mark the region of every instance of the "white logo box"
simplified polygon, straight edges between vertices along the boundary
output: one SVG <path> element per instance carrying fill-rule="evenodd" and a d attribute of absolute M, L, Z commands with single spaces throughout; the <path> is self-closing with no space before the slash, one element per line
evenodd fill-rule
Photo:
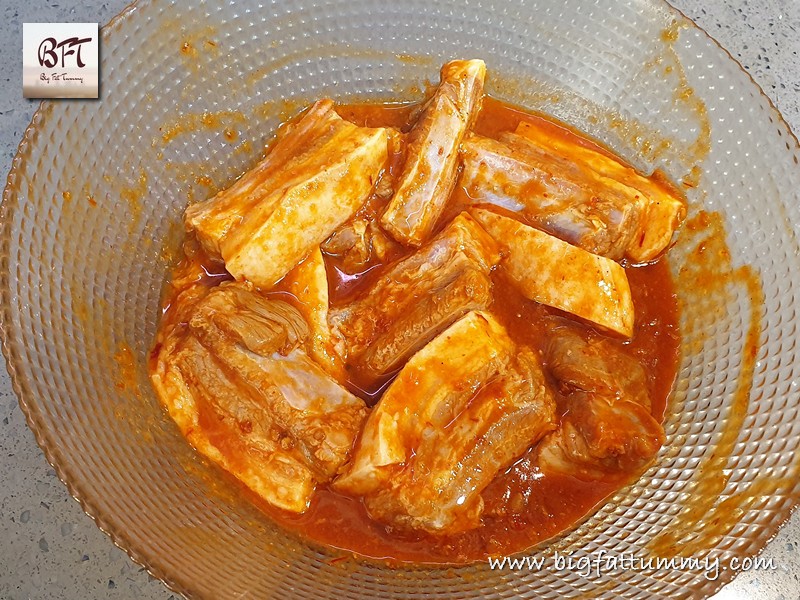
<path fill-rule="evenodd" d="M 23 94 L 25 98 L 98 98 L 99 27 L 97 23 L 23 23 Z"/>

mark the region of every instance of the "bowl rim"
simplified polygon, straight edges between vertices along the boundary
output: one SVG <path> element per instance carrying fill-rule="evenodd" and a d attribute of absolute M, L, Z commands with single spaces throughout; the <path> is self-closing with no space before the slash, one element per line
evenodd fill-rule
<path fill-rule="evenodd" d="M 0 345 L 13 390 L 29 428 L 48 463 L 84 512 L 104 534 L 136 564 L 145 569 L 148 574 L 162 582 L 169 590 L 189 599 L 203 598 L 202 593 L 174 577 L 155 560 L 147 556 L 125 532 L 115 524 L 113 516 L 105 514 L 94 505 L 90 496 L 83 493 L 78 482 L 60 460 L 58 445 L 51 432 L 45 427 L 35 399 L 27 386 L 27 380 L 18 373 L 16 366 L 19 357 L 15 348 L 20 338 L 11 318 L 9 307 L 14 299 L 10 293 L 9 258 L 4 242 L 0 242 L 0 313 Z M 19 206 L 18 193 L 19 176 L 25 170 L 39 125 L 48 117 L 55 104 L 54 100 L 43 100 L 37 108 L 23 134 L 11 163 L 0 203 L 0 232 L 7 231 Z M 800 151 L 800 141 L 775 103 L 747 69 L 713 36 L 668 0 L 647 0 L 653 4 L 661 6 L 681 20 L 687 26 L 702 34 L 731 61 L 736 65 L 767 103 L 772 116 L 776 118 L 776 125 L 787 133 L 793 150 Z M 103 43 L 109 43 L 116 30 L 122 26 L 143 6 L 154 0 L 133 0 L 99 29 Z M 800 499 L 790 506 L 771 534 L 752 555 L 760 555 L 800 506 Z M 709 589 L 713 595 L 735 578 L 736 574 L 727 568 Z M 592 510 L 598 509 L 609 499 L 605 499 Z M 0 240 L 8 240 L 7 236 L 0 235 Z"/>

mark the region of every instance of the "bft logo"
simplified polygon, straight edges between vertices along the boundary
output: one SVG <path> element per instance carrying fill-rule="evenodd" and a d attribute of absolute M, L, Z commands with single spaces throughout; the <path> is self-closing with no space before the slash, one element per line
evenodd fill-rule
<path fill-rule="evenodd" d="M 98 98 L 98 62 L 99 32 L 97 23 L 24 23 L 23 28 L 23 92 L 25 98 Z"/>
<path fill-rule="evenodd" d="M 38 57 L 40 66 L 48 68 L 53 68 L 60 64 L 62 69 L 67 67 L 67 57 L 74 55 L 76 56 L 75 60 L 77 67 L 82 68 L 86 66 L 81 57 L 81 48 L 83 44 L 92 42 L 92 38 L 87 38 L 79 39 L 75 37 L 59 42 L 54 38 L 48 37 L 40 43 L 38 53 Z M 60 49 L 60 54 L 55 51 Z"/>

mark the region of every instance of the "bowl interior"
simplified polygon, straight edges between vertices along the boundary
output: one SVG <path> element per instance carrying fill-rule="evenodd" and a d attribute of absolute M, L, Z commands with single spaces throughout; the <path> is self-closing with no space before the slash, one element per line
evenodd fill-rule
<path fill-rule="evenodd" d="M 795 446 L 800 430 L 796 339 L 800 250 L 792 223 L 800 222 L 798 144 L 767 99 L 726 52 L 672 9 L 654 0 L 423 2 L 313 1 L 211 3 L 200 0 L 175 5 L 141 0 L 103 30 L 100 101 L 44 103 L 25 136 L 4 193 L 0 261 L 4 349 L 17 393 L 46 456 L 97 523 L 137 560 L 174 588 L 193 597 L 308 597 L 309 593 L 350 597 L 426 597 L 433 593 L 467 597 L 558 597 L 579 592 L 610 597 L 710 593 L 732 575 L 725 571 L 715 581 L 693 568 L 633 570 L 595 577 L 568 570 L 492 571 L 486 566 L 389 569 L 364 560 L 330 561 L 340 555 L 285 533 L 238 494 L 225 476 L 193 452 L 157 403 L 146 375 L 146 360 L 159 317 L 160 295 L 181 236 L 181 214 L 187 203 L 207 197 L 257 162 L 277 125 L 314 99 L 418 101 L 446 59 L 484 57 L 490 72 L 488 92 L 507 101 L 552 114 L 602 140 L 644 170 L 660 168 L 688 191 L 691 218 L 670 258 L 682 311 L 682 361 L 665 426 L 668 442 L 656 463 L 637 483 L 617 494 L 586 522 L 539 551 L 653 555 L 688 554 L 726 559 L 757 552 L 787 516 L 800 491 Z"/>

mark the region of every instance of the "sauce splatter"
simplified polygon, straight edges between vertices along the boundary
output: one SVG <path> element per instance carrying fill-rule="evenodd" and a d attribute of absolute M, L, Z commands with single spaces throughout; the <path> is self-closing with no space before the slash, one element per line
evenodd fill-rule
<path fill-rule="evenodd" d="M 657 90 L 671 100 L 658 109 L 646 109 L 633 103 L 630 110 L 648 115 L 644 120 L 615 108 L 611 102 L 593 101 L 569 89 L 536 78 L 521 76 L 518 72 L 511 76 L 495 73 L 487 83 L 487 92 L 505 101 L 522 104 L 528 108 L 566 120 L 592 135 L 596 135 L 613 148 L 625 152 L 625 156 L 642 169 L 660 168 L 669 171 L 678 182 L 687 176 L 694 187 L 698 186 L 700 171 L 694 168 L 707 157 L 710 150 L 711 128 L 707 108 L 698 94 L 694 93 L 676 48 L 680 30 L 687 26 L 681 21 L 669 24 L 655 41 L 650 60 L 631 66 L 632 71 L 623 78 L 625 87 L 614 91 L 620 97 L 637 98 L 642 90 Z M 619 84 L 609 81 L 606 85 L 612 89 Z M 681 123 L 671 122 L 678 117 Z"/>
<path fill-rule="evenodd" d="M 665 43 L 661 51 L 650 61 L 645 64 L 645 68 L 657 73 L 660 68 L 664 75 L 671 84 L 673 105 L 677 113 L 691 117 L 695 131 L 695 138 L 687 145 L 681 145 L 680 150 L 681 158 L 688 164 L 693 165 L 683 178 L 685 180 L 695 181 L 694 186 L 699 183 L 700 169 L 696 166 L 709 155 L 711 147 L 711 126 L 707 107 L 700 97 L 695 93 L 689 82 L 686 71 L 681 62 L 674 44 L 678 40 L 680 28 L 685 27 L 685 23 L 674 22 L 663 31 L 661 37 Z"/>
<path fill-rule="evenodd" d="M 226 128 L 223 133 L 225 138 L 229 143 L 233 143 L 238 139 L 239 133 L 236 129 L 230 128 Z"/>
<path fill-rule="evenodd" d="M 211 178 L 206 175 L 203 175 L 196 177 L 195 182 L 199 185 L 203 185 L 201 186 L 207 187 L 213 190 L 216 189 L 216 186 Z"/>
<path fill-rule="evenodd" d="M 148 183 L 147 174 L 142 170 L 132 186 L 127 186 L 120 189 L 120 196 L 128 205 L 132 219 L 131 226 L 134 226 L 139 220 L 143 211 L 142 200 L 148 192 L 147 182 Z"/>
<path fill-rule="evenodd" d="M 288 122 L 302 111 L 306 107 L 306 103 L 298 100 L 278 99 L 279 100 L 265 102 L 257 106 L 253 110 L 253 116 L 262 120 L 267 119 L 276 118 L 282 123 Z"/>
<path fill-rule="evenodd" d="M 206 111 L 201 113 L 184 113 L 171 122 L 166 123 L 159 128 L 161 135 L 161 141 L 167 145 L 179 136 L 187 133 L 204 129 L 209 130 L 217 130 L 225 128 L 232 129 L 234 125 L 245 125 L 247 120 L 244 114 L 238 111 L 226 111 L 210 112 Z"/>
<path fill-rule="evenodd" d="M 216 34 L 216 29 L 211 26 L 207 26 L 199 27 L 195 29 L 187 30 L 184 25 L 177 23 L 183 33 L 180 43 L 179 50 L 179 54 L 185 67 L 194 72 L 198 71 L 203 60 L 204 54 L 214 57 L 219 54 L 219 43 L 213 38 Z"/>
<path fill-rule="evenodd" d="M 132 349 L 126 344 L 122 342 L 114 354 L 113 358 L 117 368 L 115 380 L 115 385 L 119 390 L 127 392 L 133 392 L 138 389 L 136 361 Z"/>
<path fill-rule="evenodd" d="M 749 301 L 749 314 L 746 319 L 737 384 L 727 411 L 720 416 L 719 437 L 695 471 L 681 510 L 665 531 L 652 540 L 648 547 L 657 556 L 690 556 L 711 548 L 738 523 L 740 517 L 757 496 L 783 483 L 766 477 L 757 478 L 745 491 L 730 495 L 724 494 L 732 473 L 728 466 L 734 455 L 735 447 L 748 412 L 761 331 L 764 294 L 759 275 L 749 266 L 733 267 L 727 243 L 721 214 L 700 211 L 686 223 L 681 245 L 689 250 L 676 281 L 684 316 L 684 336 L 689 343 L 688 352 L 700 354 L 707 339 L 707 325 L 725 317 L 737 287 Z"/>

